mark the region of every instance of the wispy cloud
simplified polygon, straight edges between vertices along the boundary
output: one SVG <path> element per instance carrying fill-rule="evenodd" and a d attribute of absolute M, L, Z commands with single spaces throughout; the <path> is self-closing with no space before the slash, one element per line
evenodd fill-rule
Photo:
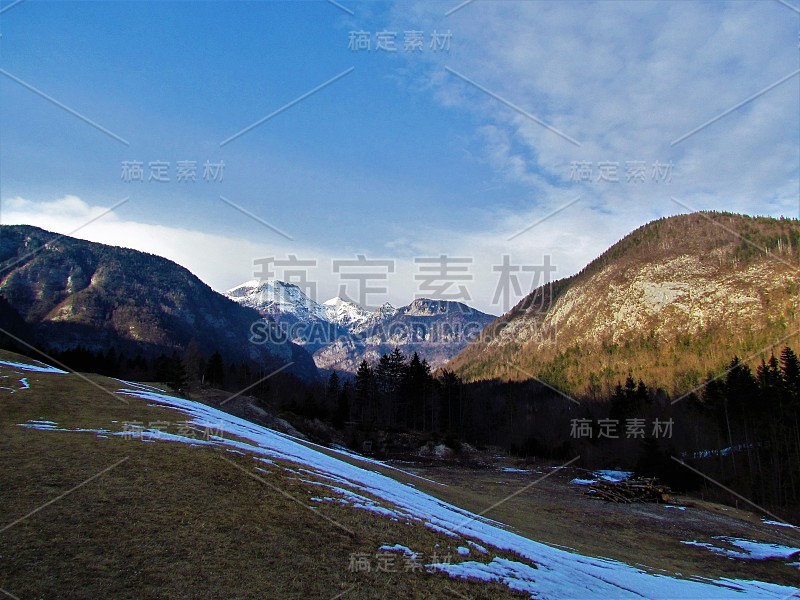
<path fill-rule="evenodd" d="M 528 186 L 537 199 L 546 204 L 567 189 L 590 200 L 581 209 L 592 212 L 600 229 L 623 213 L 636 215 L 638 222 L 672 213 L 669 195 L 679 195 L 704 208 L 726 208 L 752 213 L 797 216 L 799 103 L 796 85 L 774 85 L 795 76 L 797 66 L 796 25 L 785 18 L 786 10 L 776 3 L 639 3 L 607 1 L 594 3 L 524 2 L 519 3 L 483 2 L 479 11 L 463 10 L 446 20 L 453 32 L 454 50 L 446 59 L 434 55 L 413 65 L 419 78 L 425 79 L 443 106 L 476 116 L 475 137 L 483 139 L 483 156 L 507 181 Z M 443 76 L 448 67 L 467 74 L 501 98 L 511 98 L 546 123 L 582 141 L 580 149 L 567 144 L 538 123 L 491 100 L 461 91 L 456 78 Z M 420 2 L 397 10 L 397 19 L 410 12 L 431 25 L 441 24 L 440 7 Z M 612 185 L 597 180 L 599 163 L 617 163 L 620 182 Z M 627 163 L 645 162 L 648 180 L 635 185 L 626 181 Z M 651 176 L 654 163 L 674 165 L 670 184 L 656 185 Z M 594 169 L 589 181 L 576 181 L 572 176 L 575 162 L 590 163 Z M 720 113 L 726 116 L 689 139 L 686 134 Z M 670 142 L 683 138 L 676 148 Z"/>
<path fill-rule="evenodd" d="M 413 237 L 388 238 L 383 248 L 360 249 L 350 252 L 340 247 L 314 246 L 271 235 L 262 240 L 208 233 L 187 228 L 136 221 L 116 212 L 108 213 L 108 206 L 92 204 L 73 195 L 50 201 L 35 201 L 14 197 L 3 204 L 3 224 L 28 224 L 66 235 L 81 226 L 73 237 L 154 253 L 168 258 L 189 269 L 216 290 L 225 291 L 253 277 L 262 267 L 253 264 L 254 259 L 272 257 L 284 259 L 291 253 L 301 259 L 315 259 L 318 265 L 308 270 L 309 279 L 318 283 L 318 300 L 323 301 L 337 294 L 342 280 L 332 269 L 333 259 L 353 259 L 356 253 L 366 253 L 369 258 L 395 259 L 395 271 L 389 276 L 387 293 L 372 298 L 371 305 L 389 301 L 396 305 L 405 304 L 420 294 L 416 257 L 437 257 L 443 253 L 453 258 L 469 258 L 468 272 L 472 279 L 466 282 L 470 304 L 489 313 L 499 314 L 509 307 L 492 303 L 500 278 L 494 268 L 508 254 L 517 265 L 540 265 L 548 254 L 557 268 L 554 277 L 563 277 L 581 268 L 586 256 L 597 256 L 604 248 L 603 242 L 592 238 L 590 213 L 561 211 L 554 205 L 548 209 L 536 203 L 526 211 L 494 215 L 491 226 L 486 216 L 475 212 L 474 219 L 481 231 L 469 236 L 438 223 L 422 223 L 416 227 Z M 551 212 L 547 224 L 510 238 Z M 531 291 L 532 277 L 528 274 L 520 279 L 524 293 Z M 572 226 L 583 230 L 579 235 L 571 233 Z M 619 238 L 625 233 L 624 227 L 619 227 Z"/>

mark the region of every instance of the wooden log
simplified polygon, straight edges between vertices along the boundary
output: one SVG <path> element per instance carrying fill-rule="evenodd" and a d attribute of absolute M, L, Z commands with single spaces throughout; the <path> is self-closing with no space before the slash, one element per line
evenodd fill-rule
<path fill-rule="evenodd" d="M 668 502 L 671 498 L 671 490 L 666 486 L 656 484 L 654 478 L 618 482 L 604 481 L 591 484 L 585 494 L 596 499 L 618 503 L 649 502 Z"/>

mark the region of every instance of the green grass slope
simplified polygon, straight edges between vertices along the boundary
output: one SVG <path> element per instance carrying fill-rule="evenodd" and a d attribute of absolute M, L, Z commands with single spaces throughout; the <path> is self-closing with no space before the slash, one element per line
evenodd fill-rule
<path fill-rule="evenodd" d="M 310 497 L 320 494 L 320 488 L 299 479 L 315 480 L 313 474 L 297 478 L 278 465 L 259 482 L 250 457 L 207 447 L 83 433 L 33 430 L 18 425 L 33 420 L 50 420 L 69 427 L 124 431 L 124 423 L 165 423 L 165 431 L 174 431 L 183 414 L 130 397 L 125 404 L 114 392 L 121 387 L 118 381 L 94 375 L 15 373 L 13 368 L 0 365 L 0 427 L 0 593 L 11 598 L 305 598 L 517 598 L 521 596 L 500 585 L 451 580 L 446 574 L 404 570 L 398 561 L 390 571 L 351 571 L 350 555 L 362 553 L 374 558 L 380 545 L 399 543 L 432 554 L 457 556 L 453 539 L 418 525 L 410 525 L 336 503 L 313 506 Z M 0 351 L 0 358 L 30 363 L 30 359 Z M 18 380 L 24 376 L 32 387 L 21 390 Z"/>

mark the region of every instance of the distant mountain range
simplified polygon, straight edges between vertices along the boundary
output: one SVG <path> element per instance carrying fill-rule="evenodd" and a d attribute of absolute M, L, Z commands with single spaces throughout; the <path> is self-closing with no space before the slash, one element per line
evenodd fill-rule
<path fill-rule="evenodd" d="M 538 378 L 560 389 L 587 395 L 603 395 L 630 374 L 671 393 L 687 391 L 723 369 L 734 354 L 754 362 L 775 343 L 795 343 L 800 326 L 800 221 L 791 219 L 758 218 L 726 213 L 696 213 L 657 220 L 632 232 L 575 275 L 538 288 L 499 319 L 458 302 L 418 299 L 399 309 L 387 304 L 372 312 L 340 297 L 318 304 L 295 285 L 272 280 L 246 282 L 223 295 L 215 292 L 186 269 L 166 259 L 141 252 L 83 241 L 28 226 L 0 226 L 0 326 L 15 335 L 57 349 L 80 346 L 152 355 L 185 348 L 194 340 L 206 354 L 218 349 L 228 361 L 248 360 L 266 368 L 293 362 L 292 371 L 302 377 L 315 378 L 319 369 L 354 372 L 361 360 L 375 360 L 397 346 L 407 355 L 416 351 L 435 368 L 446 364 L 467 380 Z M 253 324 L 264 325 L 271 334 L 261 343 L 253 343 Z"/>
<path fill-rule="evenodd" d="M 279 325 L 294 343 L 305 346 L 312 354 L 318 368 L 354 373 L 362 360 L 374 361 L 397 346 L 407 355 L 416 352 L 435 368 L 444 364 L 478 336 L 495 318 L 459 302 L 424 299 L 418 299 L 406 306 L 396 308 L 387 303 L 375 311 L 368 311 L 353 302 L 340 298 L 334 298 L 321 304 L 311 299 L 294 284 L 270 279 L 249 281 L 228 291 L 226 295 L 243 306 L 255 309 L 266 319 Z"/>
<path fill-rule="evenodd" d="M 104 351 L 113 346 L 123 352 L 150 356 L 185 349 L 192 340 L 208 355 L 218 350 L 227 361 L 248 361 L 261 368 L 272 369 L 293 362 L 289 371 L 306 378 L 316 377 L 317 370 L 309 354 L 296 344 L 254 344 L 249 341 L 251 326 L 262 318 L 256 310 L 241 305 L 214 291 L 186 269 L 164 258 L 138 251 L 99 244 L 59 235 L 31 226 L 0 226 L 0 297 L 5 299 L 0 308 L 5 313 L 0 320 L 19 329 L 22 320 L 33 338 L 25 341 L 60 350 L 79 346 Z"/>
<path fill-rule="evenodd" d="M 796 343 L 800 322 L 800 220 L 759 218 L 727 213 L 697 213 L 660 219 L 635 230 L 574 276 L 540 287 L 491 325 L 483 335 L 449 363 L 467 380 L 540 378 L 564 390 L 590 395 L 610 388 L 630 374 L 653 386 L 680 393 L 690 390 L 712 373 L 719 374 L 735 354 L 755 362 L 777 342 Z"/>

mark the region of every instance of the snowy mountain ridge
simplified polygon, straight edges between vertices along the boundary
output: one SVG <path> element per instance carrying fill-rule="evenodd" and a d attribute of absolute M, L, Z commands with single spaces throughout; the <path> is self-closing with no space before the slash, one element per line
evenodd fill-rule
<path fill-rule="evenodd" d="M 266 316 L 271 316 L 274 320 L 279 321 L 288 317 L 293 317 L 301 321 L 311 322 L 321 320 L 351 331 L 362 325 L 375 316 L 380 316 L 396 310 L 388 303 L 374 312 L 364 309 L 358 304 L 340 297 L 334 297 L 320 304 L 311 298 L 295 284 L 272 278 L 259 280 L 250 280 L 225 292 L 225 295 L 242 305 L 254 308 Z"/>
<path fill-rule="evenodd" d="M 277 323 L 287 331 L 290 340 L 312 351 L 317 367 L 355 372 L 362 359 L 375 360 L 398 345 L 408 354 L 417 352 L 434 367 L 441 366 L 462 349 L 495 318 L 459 302 L 421 298 L 413 300 L 409 305 L 396 308 L 388 302 L 371 312 L 356 303 L 340 297 L 330 299 L 321 304 L 308 297 L 297 285 L 275 279 L 249 280 L 224 294 L 239 304 L 258 310 L 265 319 Z"/>
<path fill-rule="evenodd" d="M 297 285 L 273 279 L 250 280 L 226 292 L 225 295 L 240 304 L 270 314 L 292 315 L 300 319 L 314 318 L 329 320 L 329 312 L 327 304 L 323 306 L 309 298 Z"/>
<path fill-rule="evenodd" d="M 335 297 L 324 302 L 323 306 L 328 320 L 349 330 L 359 326 L 369 319 L 373 313 L 363 308 L 356 303 L 344 299 L 340 297 Z"/>

